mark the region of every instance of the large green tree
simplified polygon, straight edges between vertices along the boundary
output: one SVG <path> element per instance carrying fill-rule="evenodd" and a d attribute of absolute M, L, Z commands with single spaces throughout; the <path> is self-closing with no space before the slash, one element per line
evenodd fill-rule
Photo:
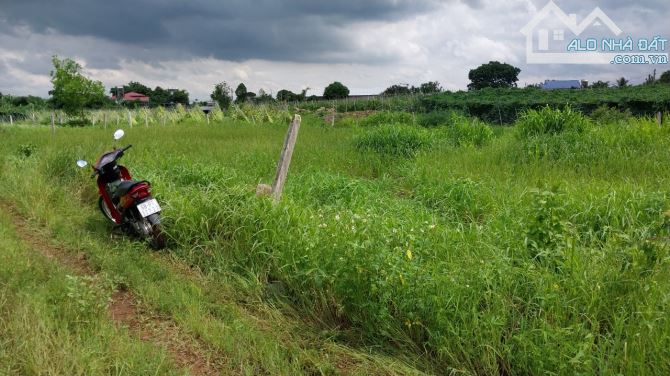
<path fill-rule="evenodd" d="M 404 84 L 394 84 L 383 91 L 385 92 L 381 93 L 386 96 L 408 95 L 412 93 L 412 91 L 408 85 Z"/>
<path fill-rule="evenodd" d="M 170 94 L 170 102 L 174 104 L 181 104 L 185 106 L 189 104 L 189 94 L 186 90 L 182 89 L 167 89 Z"/>
<path fill-rule="evenodd" d="M 127 84 L 123 86 L 123 93 L 136 92 L 147 96 L 151 96 L 155 93 L 151 89 L 151 88 L 139 82 L 132 81 Z M 110 93 L 116 96 L 118 89 L 117 87 L 110 88 Z"/>
<path fill-rule="evenodd" d="M 443 90 L 439 82 L 435 81 L 428 81 L 430 82 L 423 83 L 420 85 L 419 90 L 422 94 L 430 94 L 439 93 Z"/>
<path fill-rule="evenodd" d="M 240 83 L 237 87 L 235 91 L 236 98 L 235 101 L 237 103 L 241 103 L 247 100 L 248 91 L 247 90 L 246 86 L 242 83 Z"/>
<path fill-rule="evenodd" d="M 276 97 L 278 101 L 282 101 L 284 102 L 291 101 L 295 101 L 297 96 L 297 94 L 296 94 L 291 91 L 286 89 L 282 89 L 277 92 L 277 96 Z"/>
<path fill-rule="evenodd" d="M 229 107 L 232 102 L 232 96 L 231 94 L 232 90 L 229 85 L 225 82 L 221 82 L 215 86 L 213 91 L 210 96 L 212 100 L 216 101 L 219 105 L 220 108 L 225 109 Z"/>
<path fill-rule="evenodd" d="M 341 83 L 336 81 L 327 86 L 324 91 L 323 95 L 325 99 L 340 99 L 348 97 L 350 92 L 348 88 Z"/>
<path fill-rule="evenodd" d="M 134 92 L 148 96 L 152 96 L 153 92 L 150 87 L 135 81 L 132 81 L 125 85 L 124 86 L 125 93 Z"/>
<path fill-rule="evenodd" d="M 662 73 L 659 79 L 659 82 L 666 84 L 670 84 L 670 70 Z"/>
<path fill-rule="evenodd" d="M 520 69 L 511 65 L 505 63 L 501 63 L 497 61 L 492 61 L 490 62 L 470 71 L 468 76 L 471 82 L 468 86 L 468 90 L 477 90 L 489 87 L 496 88 L 503 88 L 516 87 L 516 83 L 518 80 L 518 76 L 521 71 Z"/>
<path fill-rule="evenodd" d="M 309 89 L 310 88 L 307 88 L 302 90 L 300 94 L 297 94 L 289 90 L 285 89 L 279 90 L 277 93 L 277 99 L 278 101 L 289 102 L 302 101 L 306 99 L 306 94 Z"/>
<path fill-rule="evenodd" d="M 258 94 L 254 99 L 256 103 L 270 103 L 275 101 L 274 98 L 263 89 L 259 89 Z"/>
<path fill-rule="evenodd" d="M 104 88 L 101 82 L 92 80 L 84 76 L 82 72 L 82 67 L 74 60 L 67 58 L 61 60 L 57 56 L 53 56 L 52 61 L 54 68 L 50 75 L 53 88 L 49 93 L 52 97 L 55 107 L 63 109 L 67 114 L 76 116 L 83 118 L 85 108 L 102 104 L 105 99 Z"/>
<path fill-rule="evenodd" d="M 616 81 L 616 86 L 619 88 L 624 88 L 629 86 L 629 81 L 624 77 L 622 77 Z"/>
<path fill-rule="evenodd" d="M 592 83 L 590 87 L 593 89 L 604 89 L 609 88 L 610 84 L 609 85 L 609 81 L 605 81 L 599 80 L 593 83 Z"/>
<path fill-rule="evenodd" d="M 150 98 L 150 106 L 160 106 L 172 102 L 171 98 L 172 96 L 169 90 L 166 90 L 159 86 L 158 86 L 148 95 Z"/>

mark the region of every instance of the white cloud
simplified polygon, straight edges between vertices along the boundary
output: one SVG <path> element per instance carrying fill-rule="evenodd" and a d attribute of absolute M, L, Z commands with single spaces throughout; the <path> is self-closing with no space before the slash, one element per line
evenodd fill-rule
<path fill-rule="evenodd" d="M 621 76 L 640 83 L 654 68 L 649 66 L 565 66 L 525 64 L 525 40 L 519 30 L 545 2 L 525 0 L 498 1 L 481 0 L 475 8 L 459 2 L 445 2 L 428 13 L 420 13 L 385 21 L 359 19 L 345 25 L 335 23 L 327 26 L 350 42 L 347 49 L 334 46 L 311 61 L 333 60 L 340 63 L 291 62 L 255 59 L 239 61 L 228 61 L 210 57 L 198 57 L 179 53 L 178 49 L 156 49 L 151 46 L 131 45 L 90 36 L 67 35 L 47 29 L 42 34 L 22 26 L 9 26 L 0 19 L 0 30 L 6 30 L 0 37 L 0 91 L 20 95 L 29 94 L 45 96 L 50 88 L 49 76 L 52 54 L 77 58 L 93 78 L 101 80 L 107 88 L 138 80 L 150 86 L 174 87 L 188 89 L 192 99 L 206 99 L 216 83 L 226 81 L 233 87 L 242 81 L 252 91 L 264 90 L 274 93 L 281 89 L 296 91 L 309 87 L 309 94 L 321 94 L 324 87 L 334 80 L 343 82 L 355 94 L 376 93 L 395 83 L 417 84 L 436 79 L 446 88 L 453 90 L 466 89 L 468 71 L 491 60 L 504 61 L 521 67 L 520 84 L 540 82 L 548 78 L 602 79 L 612 81 Z M 657 29 L 670 15 L 670 4 L 648 0 L 655 5 L 653 14 L 639 4 L 618 3 L 608 11 L 606 3 L 600 6 L 630 34 L 662 33 Z M 557 2 L 568 12 L 589 13 L 596 3 L 573 2 Z M 670 68 L 666 66 L 658 66 L 659 73 Z M 365 55 L 363 61 L 356 54 Z"/>

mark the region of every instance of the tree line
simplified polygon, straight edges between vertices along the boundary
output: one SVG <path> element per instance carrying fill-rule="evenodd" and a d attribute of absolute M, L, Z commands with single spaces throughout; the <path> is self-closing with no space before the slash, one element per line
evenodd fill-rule
<path fill-rule="evenodd" d="M 517 86 L 518 78 L 521 69 L 505 63 L 501 63 L 497 61 L 493 61 L 482 65 L 475 69 L 469 71 L 470 84 L 468 86 L 468 90 L 477 90 L 487 88 L 511 88 Z M 586 81 L 582 81 L 582 87 L 587 88 L 600 89 L 613 87 L 622 88 L 629 87 L 630 83 L 625 77 L 621 77 L 612 84 L 608 81 L 599 80 L 589 84 Z M 670 84 L 670 70 L 663 73 L 657 79 L 656 70 L 645 79 L 642 85 L 666 84 Z M 535 87 L 539 88 L 543 85 L 539 83 L 527 85 L 527 87 Z"/>
<path fill-rule="evenodd" d="M 223 82 L 216 84 L 213 91 L 210 96 L 212 100 L 217 102 L 221 108 L 227 108 L 233 103 L 239 104 L 246 102 L 260 103 L 277 102 L 295 102 L 325 99 L 342 99 L 349 96 L 350 90 L 340 82 L 336 81 L 327 86 L 324 91 L 323 96 L 319 97 L 315 95 L 307 96 L 308 88 L 304 89 L 298 94 L 286 89 L 279 90 L 276 95 L 276 98 L 266 92 L 262 89 L 259 90 L 258 94 L 248 91 L 244 83 L 240 83 L 234 91 L 227 82 Z"/>
<path fill-rule="evenodd" d="M 90 79 L 84 75 L 82 67 L 74 60 L 67 58 L 61 59 L 54 55 L 52 59 L 53 69 L 50 74 L 53 87 L 49 94 L 51 98 L 47 100 L 35 96 L 20 97 L 4 96 L 0 92 L 0 113 L 10 113 L 16 108 L 27 107 L 38 109 L 50 107 L 63 110 L 70 115 L 83 117 L 84 109 L 110 107 L 122 105 L 132 107 L 141 103 L 126 101 L 115 101 L 108 97 L 101 82 Z M 308 96 L 309 87 L 297 93 L 284 89 L 278 91 L 275 98 L 262 89 L 256 93 L 249 91 L 244 83 L 240 83 L 235 90 L 226 82 L 217 83 L 209 97 L 222 108 L 227 108 L 233 103 L 239 104 L 247 102 L 257 103 L 310 101 L 324 99 L 325 100 L 349 98 L 350 90 L 338 80 L 325 87 L 322 97 L 314 95 Z M 492 61 L 469 71 L 469 91 L 479 90 L 487 88 L 513 88 L 517 86 L 520 69 L 509 64 L 496 61 Z M 109 94 L 118 98 L 124 93 L 135 92 L 149 97 L 149 106 L 189 105 L 189 93 L 184 89 L 167 89 L 157 86 L 153 89 L 139 82 L 132 81 L 121 87 L 110 88 Z M 405 84 L 393 84 L 379 95 L 392 96 L 419 94 L 436 94 L 444 91 L 437 81 L 429 81 L 416 86 Z M 647 78 L 642 85 L 670 84 L 670 71 L 666 71 L 657 78 L 655 69 Z M 622 77 L 612 85 L 607 81 L 597 81 L 588 86 L 595 89 L 613 87 L 625 88 L 630 85 L 628 80 Z M 537 83 L 529 87 L 540 87 Z"/>

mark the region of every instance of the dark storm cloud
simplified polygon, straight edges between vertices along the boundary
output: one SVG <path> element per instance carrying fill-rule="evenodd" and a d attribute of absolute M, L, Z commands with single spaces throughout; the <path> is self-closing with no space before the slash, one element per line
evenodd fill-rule
<path fill-rule="evenodd" d="M 179 2 L 156 0 L 132 0 L 98 1 L 84 0 L 40 1 L 35 0 L 9 1 L 0 1 L 0 17 L 9 26 L 27 26 L 31 32 L 46 33 L 54 31 L 65 35 L 94 37 L 146 50 L 147 54 L 141 54 L 143 60 L 151 62 L 154 52 L 175 57 L 196 56 L 238 61 L 250 59 L 262 59 L 307 62 L 333 62 L 333 56 L 348 56 L 347 60 L 354 62 L 385 59 L 383 54 L 367 54 L 353 49 L 347 27 L 362 21 L 394 21 L 430 11 L 444 2 L 437 0 L 354 0 L 332 1 L 296 0 L 281 1 L 261 0 L 257 1 L 235 0 L 230 1 L 200 0 Z M 468 0 L 469 3 L 476 4 L 476 0 Z M 97 65 L 104 62 L 90 62 Z"/>

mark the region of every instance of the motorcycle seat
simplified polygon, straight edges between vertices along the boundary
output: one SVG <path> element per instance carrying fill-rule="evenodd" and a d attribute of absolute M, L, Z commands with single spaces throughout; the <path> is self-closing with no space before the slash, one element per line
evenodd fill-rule
<path fill-rule="evenodd" d="M 129 192 L 136 186 L 143 183 L 148 183 L 145 181 L 126 180 L 119 183 L 115 193 L 116 198 L 117 197 L 122 197 L 124 196 Z"/>

